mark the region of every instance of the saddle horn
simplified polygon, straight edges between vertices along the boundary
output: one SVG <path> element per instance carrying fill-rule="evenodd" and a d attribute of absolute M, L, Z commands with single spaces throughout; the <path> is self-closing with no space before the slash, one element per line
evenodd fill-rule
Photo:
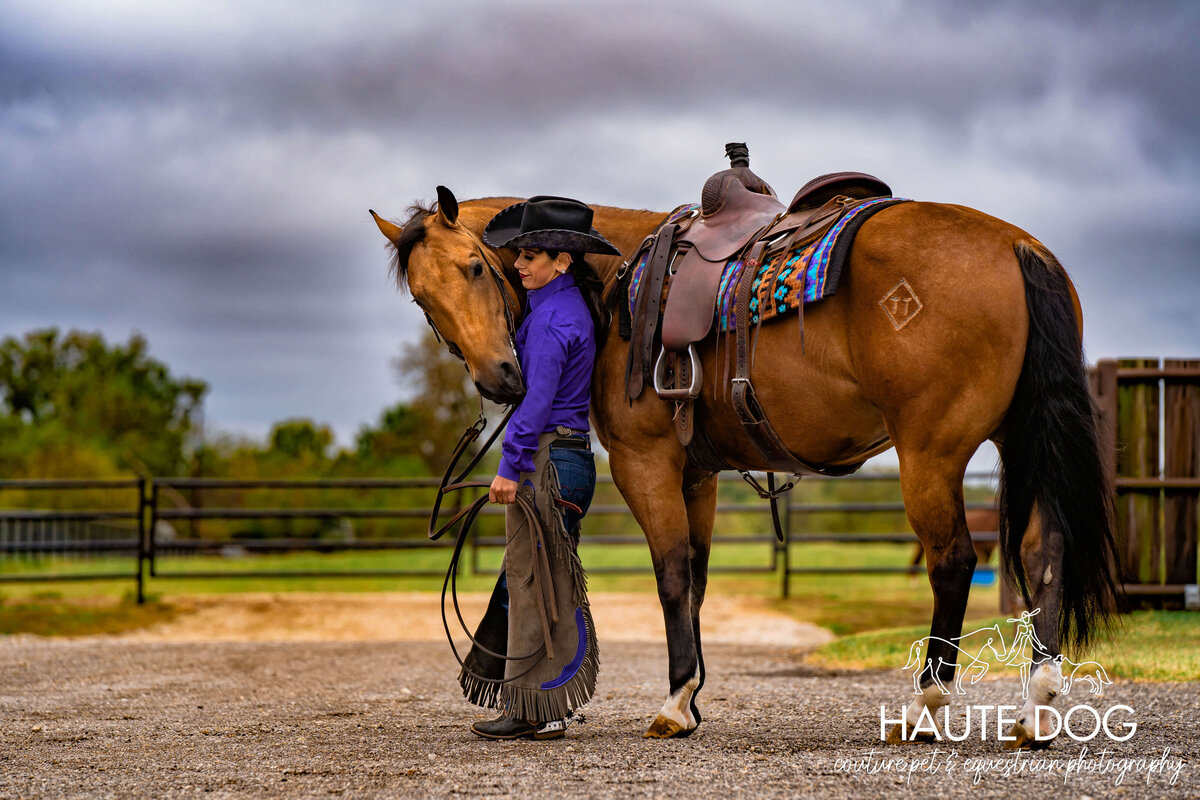
<path fill-rule="evenodd" d="M 730 168 L 716 173 L 706 181 L 701 194 L 701 212 L 706 219 L 719 211 L 725 201 L 727 184 L 735 181 L 740 183 L 751 192 L 776 197 L 775 191 L 749 168 L 749 154 L 747 144 L 743 142 L 733 142 L 725 144 L 725 153 L 730 162 Z"/>
<path fill-rule="evenodd" d="M 730 161 L 731 168 L 749 168 L 749 156 L 747 144 L 734 142 L 725 144 L 725 150 L 726 156 Z"/>

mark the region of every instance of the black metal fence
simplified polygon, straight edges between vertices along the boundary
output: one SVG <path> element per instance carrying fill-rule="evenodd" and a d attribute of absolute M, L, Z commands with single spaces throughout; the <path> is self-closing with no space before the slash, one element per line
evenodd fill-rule
<path fill-rule="evenodd" d="M 859 502 L 787 502 L 785 514 L 781 514 L 785 543 L 779 546 L 781 565 L 781 597 L 786 598 L 790 595 L 791 577 L 795 575 L 886 574 L 919 574 L 926 570 L 919 562 L 902 566 L 884 565 L 819 566 L 797 565 L 792 564 L 790 544 L 827 542 L 849 544 L 892 543 L 917 543 L 916 535 L 910 530 L 875 533 L 835 532 L 821 532 L 821 526 L 803 524 L 808 516 L 833 513 L 847 513 L 856 514 L 881 513 L 902 514 L 905 509 L 903 501 L 873 501 Z M 862 472 L 834 479 L 813 479 L 865 483 L 899 482 L 899 473 L 881 473 Z M 994 530 L 972 530 L 972 540 L 979 542 L 997 542 L 999 533 Z M 965 502 L 966 511 L 995 509 L 994 499 Z M 989 474 L 968 474 L 967 482 L 994 487 L 994 477 Z M 980 563 L 976 574 L 996 580 L 998 567 Z"/>
<path fill-rule="evenodd" d="M 0 557 L 10 562 L 22 558 L 61 561 L 63 557 L 94 557 L 99 554 L 129 556 L 129 570 L 120 572 L 0 571 L 0 582 L 36 582 L 130 580 L 136 581 L 139 602 L 144 601 L 145 480 L 76 480 L 0 480 L 0 496 L 9 499 L 17 491 L 39 498 L 56 491 L 51 508 L 0 508 Z"/>
<path fill-rule="evenodd" d="M 138 602 L 144 602 L 147 580 L 229 578 L 401 578 L 441 576 L 442 571 L 425 568 L 350 570 L 333 568 L 273 570 L 164 569 L 159 560 L 194 555 L 241 556 L 272 553 L 407 550 L 451 547 L 449 536 L 433 543 L 423 536 L 430 506 L 414 502 L 411 495 L 436 491 L 437 478 L 377 479 L 251 480 L 162 478 L 119 481 L 67 480 L 0 481 L 0 582 L 133 580 Z M 911 530 L 866 533 L 834 530 L 826 515 L 888 514 L 902 519 L 904 505 L 899 499 L 898 474 L 870 472 L 833 480 L 866 486 L 888 482 L 895 484 L 895 500 L 829 501 L 791 499 L 780 504 L 785 542 L 774 539 L 768 505 L 754 497 L 735 475 L 722 475 L 719 488 L 718 521 L 713 538 L 714 573 L 779 574 L 781 597 L 789 596 L 792 576 L 820 574 L 902 574 L 922 572 L 921 565 L 808 566 L 794 563 L 791 545 L 826 542 L 843 544 L 916 543 Z M 645 546 L 643 537 L 624 504 L 597 502 L 588 512 L 587 546 Z M 504 537 L 484 530 L 473 537 L 467 561 L 473 574 L 495 573 L 486 564 L 504 547 Z M 62 570 L 54 568 L 68 560 L 94 558 L 100 555 L 129 557 L 127 571 Z M 720 564 L 721 549 L 733 544 L 761 547 L 762 558 L 751 563 Z M 589 565 L 589 573 L 648 572 L 647 565 Z M 318 501 L 336 496 L 346 501 L 341 505 L 308 505 L 296 500 L 315 496 Z M 34 497 L 49 497 L 54 508 L 12 508 L 15 504 L 32 505 Z M 597 495 L 612 494 L 610 478 L 602 475 Z M 991 475 L 971 475 L 969 481 L 990 487 Z M 995 541 L 995 531 L 975 531 L 975 538 Z M 989 501 L 968 502 L 968 509 L 993 507 Z M 502 508 L 487 508 L 483 518 L 502 516 Z M 741 525 L 723 525 L 727 515 L 738 515 Z M 721 532 L 731 527 L 752 528 L 742 533 Z M 831 479 L 805 479 L 804 487 Z M 244 493 L 259 493 L 252 503 Z"/>
<path fill-rule="evenodd" d="M 257 508 L 196 506 L 186 507 L 162 507 L 162 490 L 189 490 L 195 498 L 200 493 L 224 489 L 240 490 L 277 489 L 300 495 L 322 490 L 405 490 L 436 488 L 440 482 L 435 478 L 391 479 L 240 480 L 169 478 L 157 481 L 151 486 L 148 507 L 152 536 L 148 537 L 146 549 L 151 577 L 160 579 L 237 577 L 254 578 L 298 577 L 367 578 L 432 576 L 443 573 L 426 570 L 312 570 L 210 571 L 187 570 L 165 571 L 158 570 L 158 557 L 164 549 L 178 554 L 223 552 L 233 547 L 248 553 L 275 552 L 358 550 L 400 550 L 448 546 L 450 541 L 430 541 L 423 537 L 352 539 L 329 539 L 285 536 L 258 539 L 241 536 L 214 538 L 202 536 L 198 527 L 193 528 L 193 536 L 164 541 L 160 535 L 158 522 L 183 522 L 247 520 L 320 521 L 398 519 L 427 520 L 431 510 L 427 507 L 340 508 L 320 507 Z"/>

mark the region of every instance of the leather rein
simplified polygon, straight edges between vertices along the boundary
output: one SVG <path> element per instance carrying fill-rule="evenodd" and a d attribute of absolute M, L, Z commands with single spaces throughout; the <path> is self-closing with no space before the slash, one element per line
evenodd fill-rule
<path fill-rule="evenodd" d="M 539 604 L 544 642 L 535 652 L 518 656 L 510 656 L 493 651 L 481 644 L 472 634 L 463 617 L 457 594 L 457 575 L 462 551 L 475 520 L 489 501 L 489 495 L 485 492 L 438 527 L 442 501 L 449 493 L 471 488 L 490 489 L 488 482 L 466 480 L 492 446 L 516 410 L 516 405 L 508 406 L 499 424 L 468 464 L 455 476 L 455 469 L 471 444 L 480 436 L 488 423 L 482 409 L 476 421 L 465 430 L 456 446 L 440 482 L 430 517 L 427 534 L 429 539 L 436 540 L 457 524 L 459 525 L 451 558 L 443 584 L 440 603 L 443 625 L 452 653 L 462 669 L 480 682 L 492 684 L 506 684 L 522 678 L 536 667 L 539 661 L 535 660 L 525 671 L 510 678 L 490 678 L 473 671 L 458 652 L 451 632 L 446 609 L 446 597 L 448 590 L 460 627 L 476 650 L 506 661 L 520 661 L 540 658 L 550 647 L 552 629 L 543 604 Z M 543 549 L 544 529 L 533 505 L 525 495 L 518 491 L 515 504 L 525 518 L 533 535 L 530 542 L 535 551 Z M 533 575 L 536 591 L 541 595 L 547 590 L 553 594 L 552 582 L 543 580 L 540 569 L 534 568 Z"/>

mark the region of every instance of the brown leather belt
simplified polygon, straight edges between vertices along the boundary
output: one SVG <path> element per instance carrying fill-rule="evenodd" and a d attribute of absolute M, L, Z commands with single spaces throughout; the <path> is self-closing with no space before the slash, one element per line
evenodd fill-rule
<path fill-rule="evenodd" d="M 554 441 L 551 446 L 555 448 L 590 450 L 590 444 L 588 439 L 577 436 L 562 436 Z"/>

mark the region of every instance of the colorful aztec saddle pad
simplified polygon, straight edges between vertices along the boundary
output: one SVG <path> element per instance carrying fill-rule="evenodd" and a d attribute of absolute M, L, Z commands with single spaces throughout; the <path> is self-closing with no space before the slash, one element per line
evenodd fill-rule
<path fill-rule="evenodd" d="M 845 254 L 859 226 L 870 216 L 888 206 L 908 201 L 902 198 L 882 197 L 867 201 L 853 209 L 820 238 L 810 244 L 775 256 L 761 265 L 753 279 L 749 308 L 751 325 L 796 310 L 802 303 L 812 303 L 834 295 L 837 289 Z M 721 333 L 736 329 L 735 311 L 737 288 L 745 266 L 741 258 L 727 261 L 719 285 L 716 306 L 716 316 Z M 641 277 L 649 257 L 648 249 L 634 266 L 629 286 L 629 307 L 632 315 Z M 699 207 L 696 203 L 678 207 L 665 222 L 676 222 L 696 212 Z M 839 248 L 844 233 L 846 242 Z"/>

